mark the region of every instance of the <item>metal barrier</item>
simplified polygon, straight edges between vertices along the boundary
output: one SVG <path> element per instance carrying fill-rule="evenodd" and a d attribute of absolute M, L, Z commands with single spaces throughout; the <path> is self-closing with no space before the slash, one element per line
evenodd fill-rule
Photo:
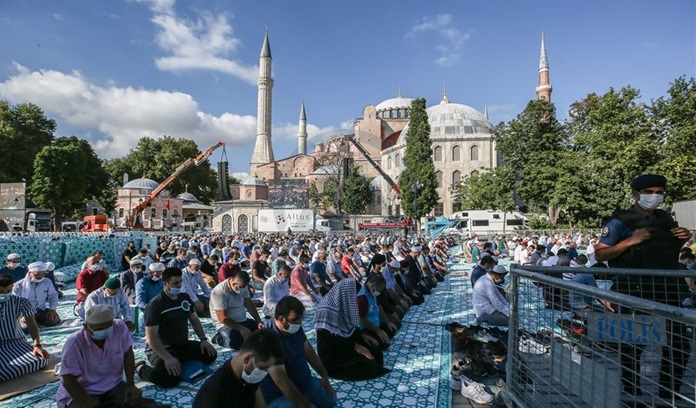
<path fill-rule="evenodd" d="M 684 282 L 684 277 L 694 277 L 693 271 L 679 271 L 582 268 L 541 268 L 512 265 L 508 292 L 510 307 L 510 329 L 507 370 L 507 396 L 509 405 L 523 407 L 603 407 L 696 406 L 695 372 L 696 358 L 692 356 L 696 310 L 677 306 L 692 296 Z M 589 274 L 595 274 L 603 280 L 596 281 Z"/>

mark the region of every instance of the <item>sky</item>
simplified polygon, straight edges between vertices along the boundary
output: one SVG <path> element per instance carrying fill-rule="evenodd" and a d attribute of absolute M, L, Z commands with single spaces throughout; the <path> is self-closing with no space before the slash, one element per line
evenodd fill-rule
<path fill-rule="evenodd" d="M 57 136 L 75 135 L 90 141 L 100 158 L 123 157 L 143 137 L 171 136 L 194 139 L 202 150 L 220 140 L 225 142 L 231 171 L 240 176 L 247 172 L 256 132 L 258 63 L 264 33 L 268 30 L 273 60 L 273 147 L 276 159 L 297 153 L 297 130 L 301 102 L 306 105 L 310 146 L 350 127 L 366 106 L 397 96 L 399 89 L 405 97 L 425 97 L 429 107 L 440 102 L 445 85 L 450 101 L 468 105 L 482 112 L 487 104 L 492 124 L 513 119 L 536 94 L 541 35 L 545 31 L 553 101 L 560 119 L 565 120 L 569 106 L 592 92 L 599 94 L 628 85 L 638 88 L 645 103 L 665 95 L 671 81 L 682 75 L 696 76 L 696 4 L 693 0 L 541 1 L 338 1 L 124 0 L 96 1 L 85 0 L 0 1 L 0 98 L 15 103 L 35 103 L 58 123 Z M 221 159 L 220 151 L 210 156 L 213 163 Z"/>

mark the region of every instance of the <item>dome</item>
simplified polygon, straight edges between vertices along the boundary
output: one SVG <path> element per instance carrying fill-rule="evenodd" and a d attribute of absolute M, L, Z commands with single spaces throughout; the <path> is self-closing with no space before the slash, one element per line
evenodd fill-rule
<path fill-rule="evenodd" d="M 382 102 L 375 107 L 376 111 L 379 112 L 387 110 L 396 109 L 410 109 L 411 103 L 414 99 L 412 98 L 406 98 L 399 96 L 399 97 L 388 99 Z"/>
<path fill-rule="evenodd" d="M 130 181 L 121 188 L 126 189 L 149 189 L 153 190 L 157 188 L 160 184 L 153 180 L 146 178 L 139 178 Z"/>
<path fill-rule="evenodd" d="M 185 192 L 178 195 L 177 198 L 188 202 L 198 202 L 198 200 L 193 194 L 186 192 Z"/>
<path fill-rule="evenodd" d="M 491 131 L 493 127 L 489 120 L 480 112 L 469 106 L 455 103 L 442 103 L 426 109 L 431 130 L 431 139 L 435 139 L 446 138 L 455 136 L 478 135 L 490 135 Z M 406 124 L 396 144 L 399 145 L 405 143 L 407 133 L 410 125 Z"/>
<path fill-rule="evenodd" d="M 242 181 L 241 185 L 246 186 L 261 186 L 266 187 L 267 185 L 264 181 L 258 178 L 251 177 Z"/>

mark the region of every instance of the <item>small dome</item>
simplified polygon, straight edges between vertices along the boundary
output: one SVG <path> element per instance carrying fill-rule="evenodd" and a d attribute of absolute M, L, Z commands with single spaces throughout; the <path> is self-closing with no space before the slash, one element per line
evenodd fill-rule
<path fill-rule="evenodd" d="M 466 105 L 454 103 L 443 103 L 429 107 L 426 111 L 431 129 L 431 139 L 437 139 L 450 138 L 458 136 L 477 135 L 490 135 L 491 131 L 493 127 L 489 120 L 481 113 L 475 109 Z M 406 141 L 406 137 L 410 124 L 407 124 L 402 131 L 396 145 L 404 144 Z"/>
<path fill-rule="evenodd" d="M 399 96 L 399 97 L 388 99 L 382 102 L 375 107 L 376 111 L 379 112 L 387 110 L 396 109 L 410 109 L 411 103 L 414 99 L 412 98 L 406 98 Z"/>
<path fill-rule="evenodd" d="M 198 200 L 193 194 L 186 192 L 180 194 L 176 197 L 179 199 L 181 199 L 187 202 L 198 202 Z"/>
<path fill-rule="evenodd" d="M 246 186 L 267 186 L 267 184 L 262 180 L 258 178 L 251 177 L 246 179 L 241 183 L 241 185 Z"/>
<path fill-rule="evenodd" d="M 121 188 L 126 189 L 149 189 L 153 190 L 157 188 L 160 184 L 153 180 L 146 178 L 139 178 L 130 181 Z"/>

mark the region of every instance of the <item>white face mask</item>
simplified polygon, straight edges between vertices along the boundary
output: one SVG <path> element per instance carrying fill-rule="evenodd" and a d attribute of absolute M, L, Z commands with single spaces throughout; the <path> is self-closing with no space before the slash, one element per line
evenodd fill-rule
<path fill-rule="evenodd" d="M 664 195 L 658 194 L 640 194 L 640 198 L 637 204 L 642 208 L 648 210 L 652 210 L 656 209 L 663 203 L 664 199 Z"/>
<path fill-rule="evenodd" d="M 36 283 L 37 283 L 37 284 L 42 282 L 45 278 L 33 278 L 32 277 L 31 282 Z"/>
<path fill-rule="evenodd" d="M 99 270 L 99 265 L 97 264 L 93 265 L 91 265 L 90 268 L 91 271 L 95 272 Z"/>
<path fill-rule="evenodd" d="M 255 367 L 250 374 L 247 375 L 245 367 L 242 371 L 242 379 L 247 383 L 251 384 L 255 384 L 260 382 L 267 376 L 268 372 Z M 255 365 L 254 359 L 252 357 L 252 365 Z"/>
<path fill-rule="evenodd" d="M 154 276 L 154 275 L 149 278 L 153 281 L 159 281 L 160 279 L 160 277 L 158 276 Z"/>
<path fill-rule="evenodd" d="M 294 324 L 290 323 L 288 328 L 286 329 L 284 328 L 283 330 L 288 333 L 290 334 L 294 334 L 298 332 L 301 327 L 301 324 Z"/>
<path fill-rule="evenodd" d="M 16 269 L 18 266 L 19 268 L 20 262 L 12 262 L 8 264 L 8 267 L 11 269 Z"/>

